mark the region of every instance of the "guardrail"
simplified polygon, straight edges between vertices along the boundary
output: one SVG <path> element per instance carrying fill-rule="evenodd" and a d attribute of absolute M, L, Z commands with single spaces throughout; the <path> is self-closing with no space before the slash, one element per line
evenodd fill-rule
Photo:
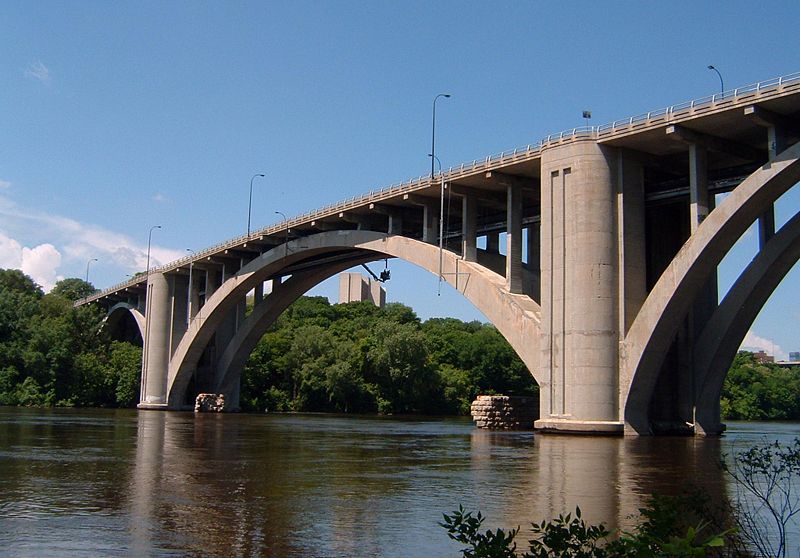
<path fill-rule="evenodd" d="M 434 176 L 425 175 L 324 206 L 255 231 L 249 235 L 242 235 L 156 268 L 152 268 L 150 272 L 162 272 L 176 269 L 198 260 L 238 246 L 259 237 L 283 232 L 287 229 L 370 203 L 374 203 L 439 184 L 443 175 L 445 180 L 451 180 L 519 160 L 525 160 L 541 153 L 542 149 L 555 144 L 582 139 L 597 139 L 606 138 L 615 134 L 652 125 L 657 125 L 676 118 L 737 101 L 744 97 L 749 97 L 782 90 L 787 87 L 800 87 L 800 71 L 757 83 L 688 101 L 598 126 L 586 126 L 574 128 L 546 136 L 537 143 L 506 151 L 454 167 Z M 133 286 L 145 280 L 143 275 L 105 289 L 101 292 L 76 302 L 77 306 L 101 298 L 112 292 Z"/>

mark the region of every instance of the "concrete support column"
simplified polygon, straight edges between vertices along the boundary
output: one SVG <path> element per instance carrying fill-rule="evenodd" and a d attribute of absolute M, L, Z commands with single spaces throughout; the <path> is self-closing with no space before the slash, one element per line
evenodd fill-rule
<path fill-rule="evenodd" d="M 679 333 L 676 339 L 678 350 L 678 357 L 672 382 L 676 382 L 675 410 L 677 414 L 671 420 L 676 424 L 694 423 L 694 408 L 698 387 L 694 363 L 691 357 L 696 339 L 703 330 L 717 305 L 717 287 L 716 274 L 705 285 L 695 301 L 689 314 L 685 333 Z M 692 235 L 714 206 L 708 192 L 708 178 L 707 149 L 692 143 L 689 150 L 690 208 L 690 229 Z M 671 372 L 667 370 L 661 374 Z"/>
<path fill-rule="evenodd" d="M 642 165 L 621 151 L 618 155 L 617 170 L 616 212 L 617 216 L 618 288 L 620 295 L 620 306 L 618 312 L 619 322 L 618 329 L 624 335 L 631 326 L 647 296 L 647 290 L 644 177 Z"/>
<path fill-rule="evenodd" d="M 507 186 L 507 223 L 506 246 L 506 286 L 510 293 L 519 294 L 523 292 L 522 284 L 522 190 L 519 186 Z"/>
<path fill-rule="evenodd" d="M 541 223 L 535 223 L 527 228 L 527 245 L 526 249 L 527 255 L 527 265 L 530 271 L 537 273 L 539 273 L 541 268 L 540 262 L 541 252 Z"/>
<path fill-rule="evenodd" d="M 477 261 L 477 205 L 475 197 L 470 195 L 466 195 L 462 197 L 462 256 L 464 260 L 472 262 Z"/>
<path fill-rule="evenodd" d="M 170 291 L 167 278 L 163 273 L 151 273 L 148 278 L 147 289 L 147 303 L 142 376 L 139 408 L 166 408 L 167 398 L 167 374 L 170 350 L 170 320 L 171 308 Z"/>
<path fill-rule="evenodd" d="M 170 357 L 171 357 L 187 329 L 187 314 L 188 276 L 185 278 L 177 275 L 171 275 L 167 277 L 170 290 L 170 302 L 171 312 L 170 319 L 171 323 L 170 334 Z"/>
<path fill-rule="evenodd" d="M 775 233 L 775 224 L 774 205 L 773 205 L 759 217 L 758 221 L 759 243 L 759 248 L 763 249 L 765 245 Z M 769 160 L 773 161 L 778 154 L 786 148 L 785 136 L 781 129 L 774 125 L 767 127 L 768 135 L 768 146 Z"/>
<path fill-rule="evenodd" d="M 402 235 L 402 217 L 398 214 L 390 213 L 388 217 L 388 234 L 398 235 Z"/>
<path fill-rule="evenodd" d="M 188 295 L 188 301 L 187 308 L 189 320 L 193 319 L 197 312 L 200 306 L 198 285 L 197 276 L 198 270 L 194 269 L 192 271 L 191 281 L 188 285 L 189 292 Z"/>
<path fill-rule="evenodd" d="M 541 215 L 542 325 L 540 368 L 549 385 L 540 385 L 541 401 L 541 418 L 536 423 L 536 428 L 584 432 L 623 432 L 619 409 L 619 365 L 618 296 L 617 292 L 618 268 L 616 221 L 616 153 L 589 140 L 546 149 L 542 155 Z"/>
<path fill-rule="evenodd" d="M 254 289 L 254 307 L 262 303 L 264 298 L 264 282 L 260 282 Z"/>
<path fill-rule="evenodd" d="M 499 239 L 499 232 L 490 232 L 486 234 L 486 251 L 490 253 L 497 254 L 499 253 L 499 248 L 500 244 Z"/>
<path fill-rule="evenodd" d="M 434 244 L 438 244 L 439 234 L 439 209 L 438 204 L 427 203 L 423 205 L 423 241 Z"/>
<path fill-rule="evenodd" d="M 205 278 L 205 297 L 207 301 L 219 287 L 221 284 L 219 276 L 220 272 L 215 270 L 207 270 Z"/>
<path fill-rule="evenodd" d="M 690 184 L 690 228 L 692 235 L 699 225 L 707 216 L 709 212 L 709 204 L 707 162 L 707 150 L 703 147 L 696 144 L 691 144 L 689 148 Z"/>

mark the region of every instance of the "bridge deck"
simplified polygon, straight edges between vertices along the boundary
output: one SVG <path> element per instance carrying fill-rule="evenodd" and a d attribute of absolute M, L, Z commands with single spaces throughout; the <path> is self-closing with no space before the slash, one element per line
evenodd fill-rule
<path fill-rule="evenodd" d="M 420 177 L 329 205 L 226 241 L 152 270 L 159 272 L 175 271 L 231 251 L 258 253 L 268 246 L 279 244 L 289 228 L 295 231 L 310 228 L 312 223 L 339 218 L 341 213 L 368 210 L 371 204 L 410 205 L 403 197 L 410 194 L 429 198 L 437 203 L 442 175 L 446 183 L 485 189 L 499 189 L 486 181 L 486 172 L 501 170 L 505 174 L 533 180 L 534 184 L 540 179 L 540 160 L 542 151 L 553 146 L 576 141 L 596 141 L 601 144 L 638 151 L 645 155 L 666 156 L 679 153 L 682 149 L 678 142 L 664 141 L 665 131 L 669 126 L 682 125 L 696 133 L 718 135 L 724 130 L 722 140 L 755 147 L 764 140 L 757 124 L 743 116 L 743 108 L 756 104 L 776 114 L 793 117 L 800 105 L 800 72 L 790 75 L 702 98 L 595 127 L 581 127 L 548 136 L 537 143 L 450 168 L 441 175 Z M 76 302 L 80 306 L 125 291 L 144 289 L 147 277 L 143 274 Z"/>

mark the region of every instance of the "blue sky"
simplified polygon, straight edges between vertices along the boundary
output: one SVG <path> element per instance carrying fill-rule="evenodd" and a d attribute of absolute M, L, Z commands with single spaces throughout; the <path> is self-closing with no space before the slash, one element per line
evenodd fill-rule
<path fill-rule="evenodd" d="M 91 257 L 90 280 L 102 289 L 143 268 L 149 227 L 163 225 L 153 233 L 153 261 L 162 263 L 246 232 L 248 181 L 255 172 L 268 175 L 253 185 L 253 228 L 280 220 L 275 211 L 291 215 L 427 173 L 432 99 L 439 92 L 452 93 L 437 109 L 437 153 L 445 167 L 538 141 L 544 135 L 584 124 L 580 112 L 591 109 L 595 125 L 717 92 L 719 79 L 707 66 L 719 67 L 727 89 L 800 71 L 800 51 L 793 46 L 800 18 L 800 4 L 793 2 L 245 2 L 35 2 L 7 0 L 0 9 L 0 267 L 21 267 L 47 288 L 59 277 L 84 276 Z M 437 297 L 436 278 L 395 261 L 387 297 L 412 305 L 422 317 L 438 315 L 483 319 L 464 299 L 447 289 Z M 789 275 L 753 327 L 747 343 L 783 354 L 799 347 L 800 295 L 795 272 Z M 751 233 L 721 269 L 721 284 L 727 284 L 755 250 Z M 794 214 L 797 204 L 789 198 L 778 215 Z M 334 296 L 335 284 L 327 283 L 314 292 Z"/>

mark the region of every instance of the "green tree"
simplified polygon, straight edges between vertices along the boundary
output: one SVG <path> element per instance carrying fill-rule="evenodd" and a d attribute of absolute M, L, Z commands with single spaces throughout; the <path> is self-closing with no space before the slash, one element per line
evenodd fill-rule
<path fill-rule="evenodd" d="M 78 278 L 67 278 L 61 280 L 56 283 L 50 293 L 65 298 L 70 301 L 75 301 L 89 296 L 97 292 L 97 289 L 90 283 Z"/>
<path fill-rule="evenodd" d="M 773 363 L 760 363 L 752 353 L 743 351 L 736 355 L 724 383 L 721 398 L 721 413 L 724 418 L 738 420 L 793 420 L 800 419 L 800 373 L 795 369 L 786 369 Z"/>
<path fill-rule="evenodd" d="M 111 342 L 108 368 L 112 373 L 115 381 L 113 381 L 116 405 L 120 407 L 135 407 L 139 401 L 142 360 L 142 348 L 127 342 L 115 342 Z"/>

